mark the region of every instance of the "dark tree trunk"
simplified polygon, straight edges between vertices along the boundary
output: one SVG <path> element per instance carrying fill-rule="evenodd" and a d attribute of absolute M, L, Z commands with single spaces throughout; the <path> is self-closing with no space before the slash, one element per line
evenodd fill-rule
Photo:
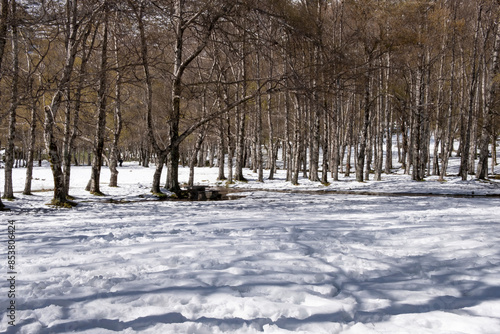
<path fill-rule="evenodd" d="M 53 116 L 52 111 L 47 105 L 45 108 L 45 122 L 44 129 L 46 150 L 47 150 L 51 167 L 52 173 L 54 177 L 54 194 L 52 204 L 57 205 L 64 205 L 67 201 L 66 195 L 64 187 L 64 175 L 62 169 L 62 162 L 56 142 L 56 138 L 54 136 L 54 120 Z"/>
<path fill-rule="evenodd" d="M 455 48 L 456 36 L 456 30 L 455 25 L 452 32 L 451 49 L 451 54 L 449 94 L 449 100 L 448 111 L 446 116 L 447 122 L 444 133 L 443 138 L 443 149 L 441 153 L 441 168 L 439 180 L 443 182 L 447 172 L 449 158 L 453 149 L 453 138 L 452 129 L 453 119 L 452 117 L 455 104 L 455 81 L 456 59 L 456 52 Z M 455 21 L 457 17 L 457 5 L 454 6 L 453 13 L 453 21 Z"/>
<path fill-rule="evenodd" d="M 371 96 L 370 91 L 370 78 L 367 76 L 365 79 L 364 111 L 364 122 L 363 122 L 361 135 L 357 157 L 356 168 L 356 181 L 360 182 L 364 181 L 363 175 L 363 171 L 365 163 L 366 153 L 366 149 L 368 142 L 368 132 L 370 124 L 370 100 Z"/>
<path fill-rule="evenodd" d="M 471 129 L 473 121 L 473 115 L 477 81 L 478 74 L 477 65 L 478 43 L 483 5 L 479 5 L 478 9 L 474 39 L 473 58 L 471 80 L 469 92 L 469 97 L 466 121 L 464 125 L 466 131 L 462 131 L 461 138 L 461 148 L 462 146 L 461 156 L 460 173 L 462 180 L 466 181 L 469 173 L 469 166 L 471 139 Z"/>
<path fill-rule="evenodd" d="M 217 157 L 218 173 L 218 180 L 226 180 L 225 173 L 224 174 L 225 164 L 225 144 L 224 135 L 225 137 L 223 119 L 221 116 L 219 119 L 219 126 L 218 147 Z"/>
<path fill-rule="evenodd" d="M 236 115 L 237 128 L 236 135 L 236 157 L 234 179 L 237 181 L 247 181 L 243 175 L 243 168 L 245 164 L 245 148 L 246 114 L 247 106 L 248 105 L 244 104 L 238 108 Z M 246 55 L 242 62 L 242 79 L 241 96 L 245 96 L 247 91 L 246 70 Z M 243 44 L 243 53 L 245 54 L 246 50 L 245 45 L 245 41 Z M 239 92 L 236 98 L 237 100 L 239 97 Z"/>
<path fill-rule="evenodd" d="M 189 171 L 190 169 L 188 183 L 189 187 L 194 185 L 194 170 L 197 163 L 198 158 L 197 158 L 203 143 L 205 136 L 205 129 L 202 129 L 198 134 L 194 149 L 193 150 L 189 164 Z"/>
<path fill-rule="evenodd" d="M 102 193 L 100 189 L 100 176 L 102 164 L 102 159 L 104 151 L 104 143 L 106 127 L 106 120 L 107 96 L 106 92 L 107 88 L 107 69 L 108 59 L 107 55 L 108 41 L 108 26 L 109 6 L 105 2 L 105 11 L 103 39 L 102 43 L 99 85 L 98 94 L 98 118 L 93 152 L 94 154 L 92 165 L 89 191 L 94 194 L 100 195 Z"/>
<path fill-rule="evenodd" d="M 154 194 L 158 194 L 161 195 L 162 193 L 160 187 L 162 170 L 166 160 L 167 156 L 163 151 L 161 154 L 157 156 L 157 162 L 154 175 L 153 176 L 153 181 L 152 188 L 151 192 Z"/>

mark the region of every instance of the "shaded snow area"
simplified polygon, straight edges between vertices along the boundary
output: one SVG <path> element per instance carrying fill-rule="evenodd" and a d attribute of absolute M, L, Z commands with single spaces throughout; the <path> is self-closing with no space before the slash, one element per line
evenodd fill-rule
<path fill-rule="evenodd" d="M 250 182 L 234 185 L 239 191 L 226 201 L 158 201 L 149 193 L 153 170 L 126 163 L 120 170 L 118 189 L 105 186 L 110 173 L 104 168 L 102 191 L 109 196 L 95 197 L 82 190 L 90 174 L 90 167 L 73 167 L 72 193 L 79 205 L 72 209 L 56 209 L 46 205 L 53 195 L 49 192 L 36 192 L 34 196 L 24 196 L 17 192 L 15 201 L 5 203 L 12 211 L 0 213 L 2 224 L 0 272 L 3 282 L 0 297 L 0 332 L 6 333 L 400 333 L 500 333 L 500 185 L 494 182 L 462 181 L 451 177 L 444 184 L 431 179 L 424 182 L 412 182 L 408 176 L 394 174 L 378 182 L 357 183 L 345 178 L 328 186 L 301 180 L 301 186 L 294 187 L 284 181 L 283 171 L 278 171 L 277 181 L 254 182 L 255 174 L 245 171 Z M 9 326 L 7 315 L 7 220 L 16 220 L 16 327 Z M 38 167 L 34 173 L 34 189 L 50 189 L 52 183 L 48 167 Z M 217 169 L 201 168 L 196 171 L 196 184 L 216 185 Z M 22 190 L 24 169 L 15 169 L 15 190 Z M 380 192 L 379 196 L 356 195 L 354 191 Z M 341 193 L 320 192 L 316 190 L 345 191 Z M 182 177 L 187 180 L 186 169 L 181 169 Z M 399 192 L 399 196 L 388 196 L 389 192 Z M 440 196 L 415 195 L 430 193 Z"/>

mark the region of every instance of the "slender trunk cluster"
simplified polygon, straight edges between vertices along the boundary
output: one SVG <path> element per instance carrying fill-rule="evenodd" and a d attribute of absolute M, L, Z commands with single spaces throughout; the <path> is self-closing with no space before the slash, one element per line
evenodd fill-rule
<path fill-rule="evenodd" d="M 285 169 L 287 181 L 297 185 L 304 178 L 325 184 L 339 180 L 341 176 L 361 182 L 382 180 L 398 166 L 416 182 L 433 175 L 445 182 L 460 162 L 459 176 L 465 181 L 472 175 L 481 180 L 495 173 L 498 118 L 495 107 L 498 100 L 497 78 L 499 70 L 498 3 L 485 1 L 381 2 L 367 0 L 330 2 L 309 0 L 299 1 L 245 3 L 223 0 L 216 3 L 179 0 L 154 2 L 129 0 L 125 2 L 68 0 L 56 3 L 39 2 L 23 14 L 30 19 L 16 20 L 16 1 L 1 0 L 0 35 L 1 80 L 8 92 L 3 91 L 4 109 L 0 114 L 0 121 L 6 130 L 0 140 L 5 146 L 5 179 L 3 197 L 13 198 L 12 171 L 23 154 L 28 166 L 24 193 L 30 194 L 35 156 L 50 161 L 55 182 L 54 202 L 65 204 L 69 195 L 72 163 L 92 162 L 92 173 L 88 190 L 101 195 L 100 179 L 103 162 L 107 161 L 111 174 L 109 186 L 118 186 L 119 161 L 138 158 L 143 167 L 155 164 L 151 191 L 161 195 L 161 179 L 164 166 L 168 167 L 165 188 L 182 196 L 179 165 L 190 165 L 189 184 L 194 184 L 194 166 L 217 165 L 219 180 L 246 181 L 245 167 L 253 170 L 259 183 L 275 178 L 277 169 Z M 40 146 L 41 128 L 37 127 L 37 109 L 43 109 L 45 148 Z M 27 57 L 22 57 L 23 42 Z M 29 120 L 27 127 L 19 119 Z"/>

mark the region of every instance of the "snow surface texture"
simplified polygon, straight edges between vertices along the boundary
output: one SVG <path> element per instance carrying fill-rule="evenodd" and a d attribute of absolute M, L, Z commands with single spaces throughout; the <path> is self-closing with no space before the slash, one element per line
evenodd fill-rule
<path fill-rule="evenodd" d="M 258 183 L 254 174 L 246 170 L 250 182 L 234 185 L 247 190 L 235 194 L 234 200 L 197 202 L 181 201 L 158 201 L 149 193 L 153 170 L 126 163 L 120 169 L 119 188 L 106 187 L 110 172 L 105 168 L 102 176 L 104 197 L 95 197 L 82 190 L 90 177 L 90 167 L 73 167 L 71 193 L 79 204 L 75 209 L 56 209 L 46 205 L 51 200 L 52 192 L 36 192 L 33 197 L 16 193 L 17 200 L 5 203 L 12 211 L 0 213 L 2 225 L 0 272 L 4 282 L 0 296 L 0 333 L 289 333 L 500 333 L 500 185 L 494 182 L 464 181 L 452 177 L 442 184 L 431 178 L 424 182 L 413 182 L 405 175 L 384 176 L 383 182 L 358 183 L 346 178 L 326 186 L 304 180 L 296 188 L 284 181 L 283 171 L 278 171 L 277 180 Z M 7 220 L 16 220 L 17 260 L 16 327 L 8 326 L 7 306 Z M 49 167 L 35 167 L 33 189 L 51 189 L 52 180 Z M 321 192 L 321 190 L 454 195 L 450 196 L 370 196 Z M 216 185 L 216 168 L 196 169 L 196 184 Z M 24 169 L 14 169 L 14 189 L 21 192 L 24 182 Z M 182 169 L 182 181 L 187 181 L 187 169 Z M 471 198 L 471 194 L 496 196 Z"/>

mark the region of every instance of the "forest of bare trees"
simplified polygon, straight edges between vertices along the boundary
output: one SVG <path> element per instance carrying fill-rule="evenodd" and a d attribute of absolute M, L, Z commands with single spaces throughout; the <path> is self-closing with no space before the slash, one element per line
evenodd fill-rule
<path fill-rule="evenodd" d="M 118 186 L 118 160 L 138 160 L 142 166 L 157 165 L 152 180 L 152 193 L 161 193 L 162 186 L 179 193 L 178 165 L 203 166 L 219 167 L 219 180 L 244 181 L 243 168 L 250 167 L 257 173 L 259 181 L 273 178 L 279 158 L 290 182 L 297 185 L 299 175 L 306 175 L 310 180 L 324 183 L 337 181 L 340 174 L 354 174 L 357 181 L 378 180 L 393 169 L 393 150 L 405 171 L 416 181 L 435 174 L 444 180 L 451 155 L 460 157 L 460 175 L 464 181 L 470 174 L 481 180 L 494 174 L 497 135 L 499 131 L 500 25 L 500 0 L 400 0 L 235 0 L 79 0 L 1 0 L 0 25 L 0 148 L 5 150 L 3 198 L 13 199 L 12 170 L 16 167 L 26 167 L 25 195 L 31 193 L 32 168 L 43 160 L 49 160 L 54 180 L 54 205 L 68 202 L 72 165 L 92 164 L 92 173 L 86 190 L 100 195 L 100 170 L 105 163 L 111 170 L 110 186 Z"/>

